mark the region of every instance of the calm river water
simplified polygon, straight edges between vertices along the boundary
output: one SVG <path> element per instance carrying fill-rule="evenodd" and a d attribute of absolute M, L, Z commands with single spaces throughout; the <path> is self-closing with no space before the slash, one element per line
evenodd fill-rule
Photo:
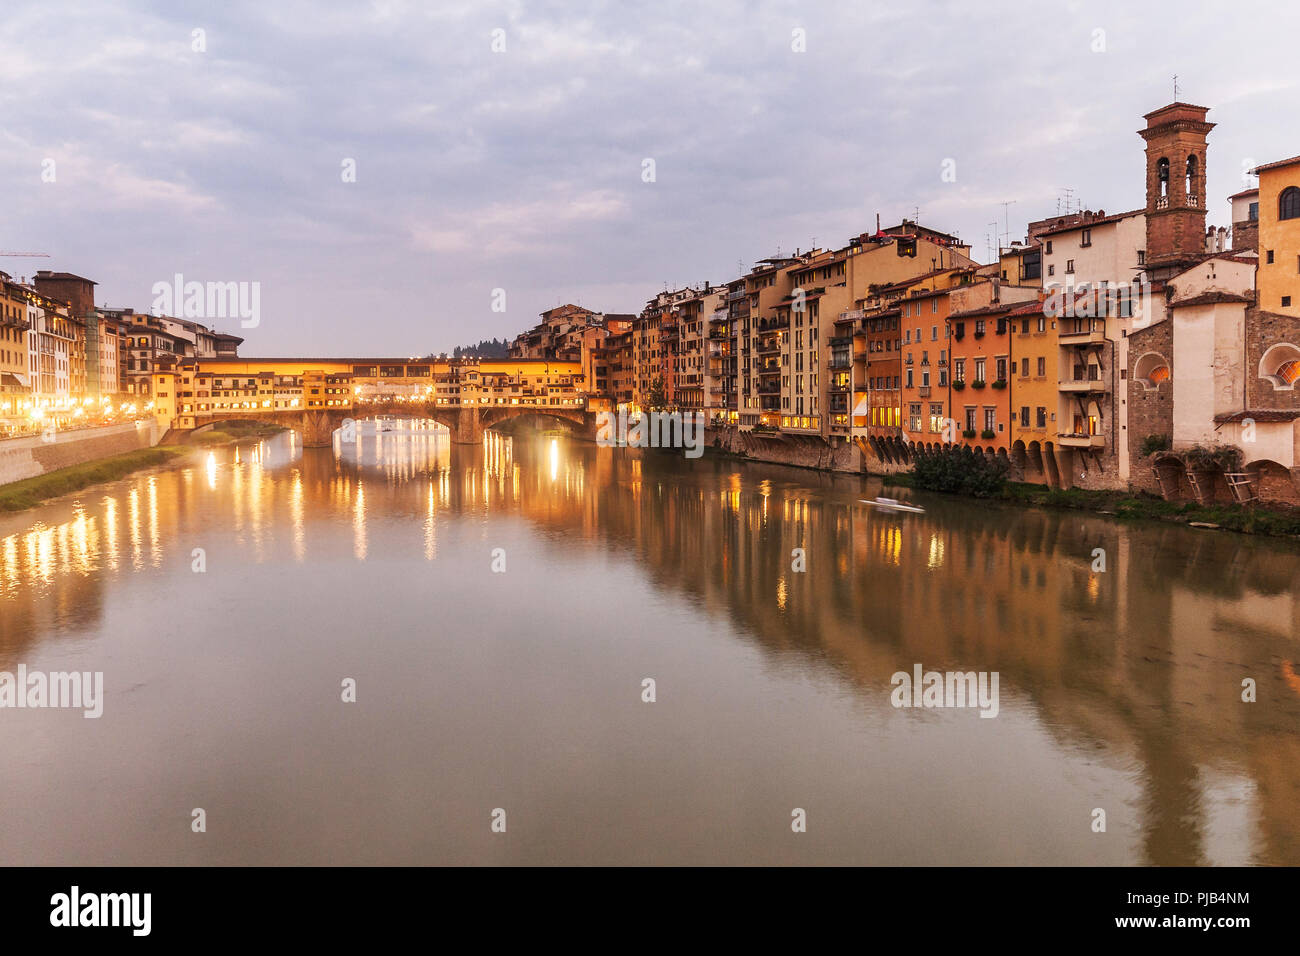
<path fill-rule="evenodd" d="M 103 717 L 88 720 L 75 710 L 0 709 L 0 864 L 469 863 L 1300 864 L 1300 551 L 1289 543 L 1076 513 L 1047 513 L 916 494 L 926 514 L 883 514 L 857 502 L 881 492 L 877 482 L 773 466 L 605 448 L 532 434 L 465 448 L 424 427 L 388 433 L 365 428 L 359 445 L 302 450 L 291 433 L 254 446 L 196 453 L 193 460 L 0 519 L 0 670 L 104 672 Z M 895 708 L 891 675 L 923 670 L 999 672 L 997 717 L 969 708 Z M 1254 680 L 1256 701 L 1242 702 L 1244 679 Z M 791 828 L 796 808 L 806 815 L 806 833 Z M 191 829 L 201 807 L 207 832 Z"/>

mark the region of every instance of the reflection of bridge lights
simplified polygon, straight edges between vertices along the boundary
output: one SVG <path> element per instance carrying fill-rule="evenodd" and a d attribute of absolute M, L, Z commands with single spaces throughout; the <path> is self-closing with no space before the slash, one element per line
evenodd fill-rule
<path fill-rule="evenodd" d="M 550 477 L 552 482 L 556 481 L 558 474 L 559 454 L 558 439 L 552 439 L 550 446 Z"/>

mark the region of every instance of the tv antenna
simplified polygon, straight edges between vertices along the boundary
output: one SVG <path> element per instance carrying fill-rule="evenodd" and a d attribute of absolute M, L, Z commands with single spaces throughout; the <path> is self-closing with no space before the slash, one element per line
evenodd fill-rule
<path fill-rule="evenodd" d="M 1010 242 L 1009 221 L 1009 205 L 1016 204 L 1015 200 L 1000 202 L 1004 209 L 1004 220 L 1006 228 L 1005 233 L 1005 237 L 1009 246 Z"/>

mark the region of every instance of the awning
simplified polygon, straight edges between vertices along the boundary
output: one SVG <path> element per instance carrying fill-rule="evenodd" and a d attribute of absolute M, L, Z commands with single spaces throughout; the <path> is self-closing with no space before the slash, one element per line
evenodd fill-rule
<path fill-rule="evenodd" d="M 29 388 L 24 376 L 17 374 L 5 372 L 7 373 L 0 373 L 0 387 L 7 389 L 20 389 L 26 392 Z"/>

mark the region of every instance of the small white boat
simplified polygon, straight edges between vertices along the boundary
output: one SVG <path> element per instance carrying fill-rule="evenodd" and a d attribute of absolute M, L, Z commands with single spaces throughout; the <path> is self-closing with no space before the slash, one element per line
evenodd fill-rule
<path fill-rule="evenodd" d="M 924 513 L 925 509 L 919 506 L 903 503 L 896 499 L 878 496 L 873 500 L 859 499 L 860 502 L 886 511 L 920 513 Z"/>

